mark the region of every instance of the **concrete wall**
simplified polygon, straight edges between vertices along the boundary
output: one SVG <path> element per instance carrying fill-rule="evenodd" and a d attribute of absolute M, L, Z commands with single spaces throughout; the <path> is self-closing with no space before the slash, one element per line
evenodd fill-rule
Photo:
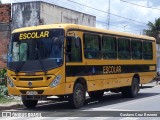
<path fill-rule="evenodd" d="M 39 16 L 40 10 L 40 2 L 25 2 L 23 3 L 13 3 L 12 6 L 12 30 L 18 28 L 24 27 L 33 26 L 39 25 L 39 21 L 40 17 L 39 18 L 40 14 Z"/>
<path fill-rule="evenodd" d="M 85 25 L 92 26 L 94 27 L 96 24 L 96 17 L 94 16 L 71 10 L 61 7 L 51 4 L 40 1 L 36 1 L 32 2 L 12 3 L 12 30 L 17 28 L 29 26 L 35 26 L 41 24 L 45 24 L 62 23 L 72 23 Z"/>
<path fill-rule="evenodd" d="M 10 37 L 10 33 L 11 33 L 10 29 L 11 15 L 11 4 L 0 4 L 0 69 L 4 67 L 6 67 L 6 56 L 7 58 L 8 45 Z"/>
<path fill-rule="evenodd" d="M 42 24 L 46 24 L 61 23 L 70 23 L 79 24 L 95 27 L 96 23 L 96 18 L 97 17 L 93 16 L 79 12 L 68 9 L 61 7 L 51 4 L 43 2 L 41 2 L 40 7 L 40 18 L 42 22 Z"/>

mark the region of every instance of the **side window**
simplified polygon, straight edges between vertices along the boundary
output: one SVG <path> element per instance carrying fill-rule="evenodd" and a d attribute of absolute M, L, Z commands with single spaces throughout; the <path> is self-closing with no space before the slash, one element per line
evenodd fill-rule
<path fill-rule="evenodd" d="M 142 59 L 142 42 L 137 40 L 132 40 L 131 43 L 132 57 L 132 59 Z"/>
<path fill-rule="evenodd" d="M 130 40 L 125 38 L 119 38 L 118 41 L 118 55 L 119 59 L 130 59 L 131 58 L 130 49 Z"/>
<path fill-rule="evenodd" d="M 81 62 L 82 60 L 81 44 L 81 41 L 79 37 L 67 37 L 66 42 L 66 62 Z"/>
<path fill-rule="evenodd" d="M 85 58 L 90 59 L 97 59 L 101 58 L 100 45 L 101 45 L 100 36 L 98 35 L 88 34 L 84 34 L 84 46 L 85 44 L 84 49 L 84 54 Z"/>
<path fill-rule="evenodd" d="M 19 43 L 17 42 L 13 42 L 13 47 L 12 56 L 12 60 L 15 61 L 19 61 Z"/>
<path fill-rule="evenodd" d="M 146 59 L 153 59 L 153 55 L 152 50 L 153 52 L 152 43 L 153 42 L 143 42 L 143 58 Z"/>
<path fill-rule="evenodd" d="M 116 38 L 114 37 L 107 36 L 103 36 L 102 43 L 102 50 L 103 58 L 106 59 L 116 59 L 117 57 L 117 49 Z"/>
<path fill-rule="evenodd" d="M 12 52 L 13 56 L 12 60 L 15 61 L 26 61 L 27 60 L 27 56 L 28 44 L 26 43 L 22 43 L 18 42 L 20 43 L 16 42 L 13 42 L 13 54 Z"/>
<path fill-rule="evenodd" d="M 28 47 L 27 43 L 20 43 L 20 61 L 26 61 L 27 59 L 27 51 Z"/>

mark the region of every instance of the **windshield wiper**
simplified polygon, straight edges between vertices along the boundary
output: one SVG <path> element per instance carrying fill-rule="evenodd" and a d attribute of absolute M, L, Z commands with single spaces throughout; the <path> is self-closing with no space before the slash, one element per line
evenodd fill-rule
<path fill-rule="evenodd" d="M 43 63 L 42 58 L 40 54 L 39 49 L 40 48 L 36 47 L 36 50 L 38 54 L 38 59 L 41 66 L 43 72 L 46 74 L 46 69 Z"/>

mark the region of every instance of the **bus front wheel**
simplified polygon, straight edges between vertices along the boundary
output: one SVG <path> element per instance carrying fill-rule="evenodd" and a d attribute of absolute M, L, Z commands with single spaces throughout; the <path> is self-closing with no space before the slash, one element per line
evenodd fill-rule
<path fill-rule="evenodd" d="M 85 90 L 82 84 L 78 83 L 77 83 L 74 88 L 73 93 L 74 94 L 70 95 L 69 101 L 72 106 L 73 107 L 77 109 L 78 108 L 82 107 L 84 103 L 85 99 Z"/>
<path fill-rule="evenodd" d="M 27 100 L 22 98 L 23 105 L 28 108 L 33 108 L 37 105 L 38 101 L 39 100 Z"/>
<path fill-rule="evenodd" d="M 122 94 L 124 98 L 125 97 L 133 98 L 137 97 L 139 90 L 139 83 L 137 78 L 133 78 L 131 86 L 124 87 L 122 90 Z"/>

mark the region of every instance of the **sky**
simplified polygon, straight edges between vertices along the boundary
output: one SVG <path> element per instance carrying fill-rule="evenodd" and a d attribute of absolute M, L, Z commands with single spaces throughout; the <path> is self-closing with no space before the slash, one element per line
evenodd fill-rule
<path fill-rule="evenodd" d="M 44 0 L 40 0 L 42 1 L 52 3 L 57 5 L 60 6 L 75 10 L 77 11 L 96 16 L 96 27 L 106 29 L 110 29 L 110 30 L 126 32 L 137 34 L 141 34 L 143 33 L 143 29 L 147 29 L 147 25 L 148 21 L 150 21 L 154 23 L 155 19 L 159 18 L 160 16 L 160 0 Z M 10 3 L 23 2 L 27 2 L 31 0 L 1 0 L 3 4 L 4 3 Z M 108 20 L 109 22 L 109 27 L 108 24 Z M 109 2 L 109 1 L 110 1 L 110 5 Z"/>

